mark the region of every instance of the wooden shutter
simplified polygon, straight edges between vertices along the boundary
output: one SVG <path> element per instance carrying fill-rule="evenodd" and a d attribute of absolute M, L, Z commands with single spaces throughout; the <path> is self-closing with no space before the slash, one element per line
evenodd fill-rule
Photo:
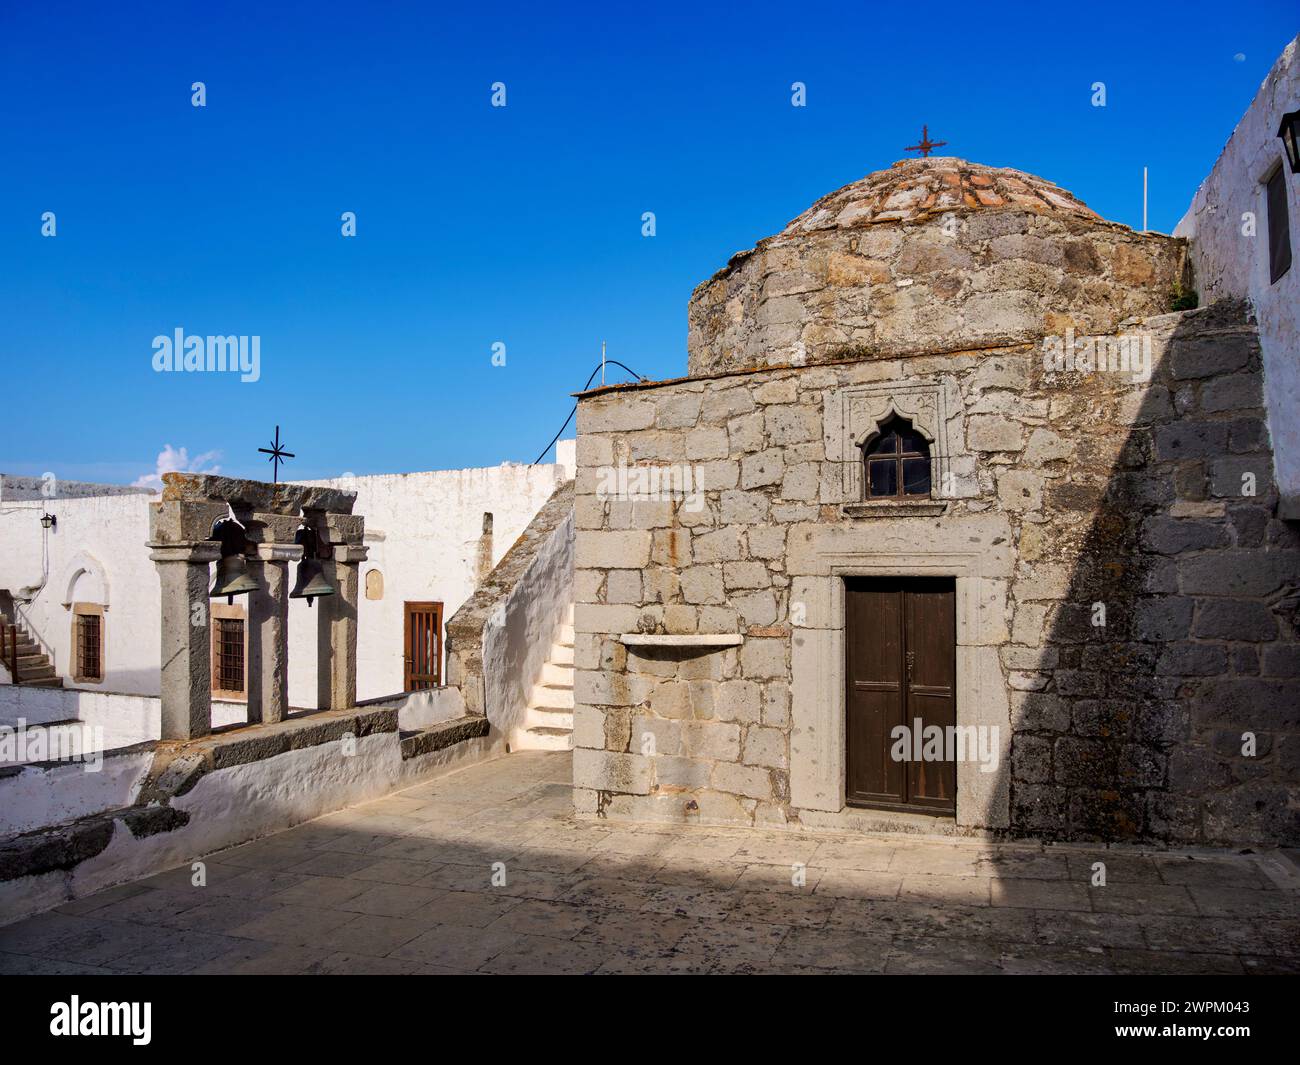
<path fill-rule="evenodd" d="M 1290 238 L 1286 183 L 1286 166 L 1280 166 L 1266 184 L 1267 215 L 1269 248 L 1270 283 L 1275 283 L 1289 270 L 1292 258 Z"/>

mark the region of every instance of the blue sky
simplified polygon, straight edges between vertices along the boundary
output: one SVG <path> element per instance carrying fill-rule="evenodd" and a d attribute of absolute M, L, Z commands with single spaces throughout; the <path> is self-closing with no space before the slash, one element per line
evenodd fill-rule
<path fill-rule="evenodd" d="M 0 358 L 3 368 L 0 470 L 127 483 L 151 472 L 165 444 L 236 476 L 267 475 L 258 452 L 278 424 L 295 458 L 286 478 L 530 462 L 560 426 L 607 340 L 611 356 L 654 379 L 685 373 L 686 301 L 695 285 L 827 192 L 900 159 L 926 121 L 945 154 L 1034 172 L 1072 190 L 1106 218 L 1140 225 L 1142 166 L 1151 167 L 1151 228 L 1170 231 L 1298 22 L 1293 0 L 1233 7 L 1193 3 L 1022 6 L 822 4 L 488 5 L 344 4 L 6 4 L 0 7 Z M 261 380 L 152 371 L 153 337 L 174 331 L 261 336 Z M 807 107 L 790 106 L 792 81 L 807 83 Z M 357 237 L 340 236 L 342 212 L 357 213 Z M 1106 82 L 1107 107 L 1091 106 L 1092 82 Z M 489 106 L 495 81 L 506 83 L 507 107 Z M 57 237 L 41 236 L 42 213 L 55 212 Z M 194 81 L 205 82 L 207 107 L 190 105 Z M 656 213 L 657 236 L 640 235 L 644 211 Z M 491 364 L 496 342 L 505 344 L 505 366 Z"/>

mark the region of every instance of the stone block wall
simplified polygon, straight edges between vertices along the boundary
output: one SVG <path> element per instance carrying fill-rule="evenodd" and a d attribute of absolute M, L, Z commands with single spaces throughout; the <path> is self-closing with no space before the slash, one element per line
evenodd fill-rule
<path fill-rule="evenodd" d="M 782 367 L 587 393 L 579 403 L 576 498 L 575 799 L 579 813 L 636 819 L 741 823 L 824 822 L 843 806 L 843 793 L 822 795 L 810 781 L 839 767 L 818 766 L 817 713 L 842 722 L 843 696 L 825 667 L 836 628 L 832 590 L 835 559 L 937 559 L 928 574 L 959 561 L 958 719 L 1001 725 L 1005 756 L 993 781 L 959 764 L 958 827 L 1048 838 L 1229 843 L 1300 840 L 1300 537 L 1295 526 L 1277 520 L 1255 332 L 1241 305 L 1227 304 L 1129 324 L 1151 336 L 1154 372 L 1146 383 L 1116 372 L 1047 372 L 1038 345 L 814 366 Z M 954 470 L 925 511 L 873 510 L 848 494 L 847 421 L 873 413 L 894 392 L 903 397 L 893 406 L 930 426 L 935 452 Z M 619 640 L 622 633 L 742 634 L 739 647 L 643 647 Z M 689 471 L 689 492 L 652 493 L 634 471 L 656 469 L 660 489 Z"/>

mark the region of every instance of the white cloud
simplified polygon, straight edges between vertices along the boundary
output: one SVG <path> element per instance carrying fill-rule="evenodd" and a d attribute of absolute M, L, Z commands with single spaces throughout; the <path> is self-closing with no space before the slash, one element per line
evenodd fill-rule
<path fill-rule="evenodd" d="M 142 475 L 133 482 L 133 487 L 142 487 L 162 490 L 162 474 L 169 472 L 186 472 L 216 474 L 220 472 L 220 465 L 208 465 L 220 458 L 221 452 L 217 450 L 202 453 L 191 459 L 185 447 L 173 448 L 171 444 L 165 444 L 156 459 L 156 468 L 154 472 Z"/>

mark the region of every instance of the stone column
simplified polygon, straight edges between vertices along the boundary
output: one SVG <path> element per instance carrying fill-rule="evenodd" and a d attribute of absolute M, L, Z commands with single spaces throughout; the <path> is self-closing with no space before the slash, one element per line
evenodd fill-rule
<path fill-rule="evenodd" d="M 211 665 L 210 656 L 209 565 L 220 557 L 220 545 L 211 541 L 186 543 L 151 543 L 151 559 L 157 564 L 161 589 L 161 739 L 166 740 L 188 740 L 208 735 L 211 731 Z"/>
<path fill-rule="evenodd" d="M 248 595 L 248 723 L 284 721 L 288 711 L 288 563 L 301 557 L 301 546 L 282 543 L 261 543 L 256 546 L 256 556 L 249 561 L 250 574 L 258 581 L 259 588 Z"/>
<path fill-rule="evenodd" d="M 340 543 L 332 546 L 332 560 L 324 562 L 324 570 L 336 590 L 334 595 L 318 600 L 321 612 L 318 622 L 318 706 L 334 710 L 347 709 L 356 706 L 357 672 L 357 619 L 360 563 L 367 557 L 368 549 L 359 544 Z"/>

